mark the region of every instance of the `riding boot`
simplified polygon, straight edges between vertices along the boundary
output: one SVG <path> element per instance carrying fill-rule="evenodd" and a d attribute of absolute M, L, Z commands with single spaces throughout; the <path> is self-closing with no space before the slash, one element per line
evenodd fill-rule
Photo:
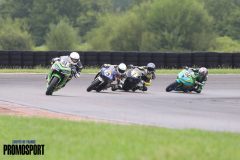
<path fill-rule="evenodd" d="M 200 93 L 202 89 L 202 87 L 197 85 L 192 88 L 191 89 L 190 91 L 189 89 L 190 92 L 193 91 L 197 93 Z"/>
<path fill-rule="evenodd" d="M 123 89 L 121 88 L 120 88 L 118 84 L 114 84 L 116 85 L 112 85 L 111 90 L 114 91 L 118 90 L 119 89 Z"/>
<path fill-rule="evenodd" d="M 137 88 L 142 91 L 147 91 L 147 87 L 143 85 L 144 86 L 138 86 Z"/>
<path fill-rule="evenodd" d="M 147 87 L 145 86 L 143 86 L 142 91 L 147 91 Z"/>

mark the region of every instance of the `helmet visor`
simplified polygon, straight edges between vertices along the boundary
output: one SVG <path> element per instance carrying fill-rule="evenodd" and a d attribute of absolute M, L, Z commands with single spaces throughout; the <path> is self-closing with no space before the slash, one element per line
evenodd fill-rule
<path fill-rule="evenodd" d="M 80 59 L 75 59 L 71 58 L 71 59 L 73 63 L 77 63 L 79 60 Z"/>
<path fill-rule="evenodd" d="M 118 68 L 119 73 L 124 73 L 125 71 L 126 70 L 122 70 Z"/>
<path fill-rule="evenodd" d="M 156 69 L 149 67 L 146 69 L 150 72 L 152 72 Z"/>

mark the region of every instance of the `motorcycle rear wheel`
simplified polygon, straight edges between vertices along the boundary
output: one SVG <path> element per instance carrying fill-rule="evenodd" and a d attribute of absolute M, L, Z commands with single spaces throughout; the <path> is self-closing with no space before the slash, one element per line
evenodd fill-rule
<path fill-rule="evenodd" d="M 53 77 L 47 89 L 46 94 L 47 95 L 52 95 L 53 92 L 59 81 L 59 78 L 57 77 Z"/>

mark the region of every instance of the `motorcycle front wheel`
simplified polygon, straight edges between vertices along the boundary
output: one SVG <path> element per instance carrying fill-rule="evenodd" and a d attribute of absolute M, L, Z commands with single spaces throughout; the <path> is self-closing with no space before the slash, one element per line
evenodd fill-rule
<path fill-rule="evenodd" d="M 99 92 L 106 88 L 106 85 L 109 83 L 105 81 L 106 82 L 104 82 L 98 86 L 97 85 L 96 91 Z"/>
<path fill-rule="evenodd" d="M 59 81 L 59 78 L 57 77 L 53 77 L 47 89 L 46 94 L 47 95 L 52 95 L 53 92 Z"/>
<path fill-rule="evenodd" d="M 101 82 L 97 77 L 87 89 L 87 92 L 90 92 L 91 91 L 98 86 Z"/>
<path fill-rule="evenodd" d="M 168 86 L 167 85 L 166 92 L 169 92 L 175 90 L 178 85 L 178 83 L 176 81 L 172 83 Z"/>

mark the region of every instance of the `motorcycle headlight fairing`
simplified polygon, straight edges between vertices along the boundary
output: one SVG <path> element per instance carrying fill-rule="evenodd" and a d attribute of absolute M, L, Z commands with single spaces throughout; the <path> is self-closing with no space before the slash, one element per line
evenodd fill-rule
<path fill-rule="evenodd" d="M 56 70 L 59 71 L 59 69 L 60 69 L 58 65 L 53 65 L 52 68 L 52 70 Z"/>

